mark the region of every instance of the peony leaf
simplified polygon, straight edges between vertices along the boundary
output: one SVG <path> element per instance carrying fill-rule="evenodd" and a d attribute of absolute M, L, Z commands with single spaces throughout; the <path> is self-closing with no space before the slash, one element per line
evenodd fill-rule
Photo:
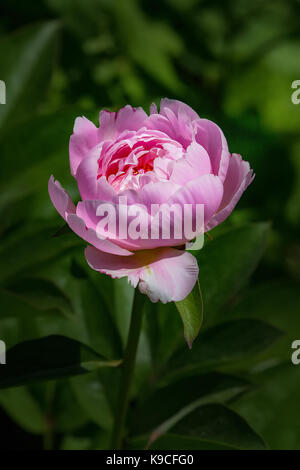
<path fill-rule="evenodd" d="M 245 284 L 256 267 L 261 257 L 265 247 L 270 228 L 270 223 L 257 223 L 255 224 L 249 224 L 230 230 L 215 238 L 202 249 L 198 252 L 191 252 L 196 256 L 199 267 L 199 276 L 203 297 L 204 308 L 206 313 L 206 324 L 212 324 L 217 320 L 216 315 L 219 309 L 235 295 Z"/>
<path fill-rule="evenodd" d="M 272 345 L 283 334 L 280 330 L 264 322 L 252 319 L 241 319 L 222 323 L 214 327 L 202 331 L 198 340 L 190 352 L 183 347 L 176 352 L 170 360 L 168 364 L 168 374 L 163 379 L 168 381 L 172 378 L 179 376 L 183 376 L 200 371 L 205 371 L 214 370 L 215 368 L 236 363 L 242 360 L 252 358 Z"/>
<path fill-rule="evenodd" d="M 83 374 L 104 367 L 117 367 L 121 361 L 117 360 L 109 360 L 98 354 L 87 346 L 75 340 L 59 335 L 53 335 L 42 338 L 23 342 L 16 345 L 7 352 L 6 363 L 6 368 L 1 369 L 0 384 L 0 388 L 7 388 L 31 383 L 33 382 Z"/>
<path fill-rule="evenodd" d="M 201 289 L 199 281 L 198 281 L 189 295 L 183 300 L 175 303 L 176 306 L 180 314 L 184 327 L 184 336 L 187 343 L 190 349 L 192 348 L 192 345 L 200 330 L 203 320 L 203 303 Z"/>
<path fill-rule="evenodd" d="M 150 449 L 179 450 L 223 450 L 227 449 L 238 450 L 261 450 L 265 449 L 265 445 L 262 439 L 250 426 L 243 418 L 233 411 L 221 404 L 209 404 L 200 407 L 186 416 L 180 421 L 167 433 L 160 437 L 151 444 Z M 147 436 L 141 436 L 133 439 L 129 444 L 131 449 L 141 449 L 147 447 Z"/>
<path fill-rule="evenodd" d="M 40 103 L 40 100 L 47 88 L 51 74 L 53 63 L 50 57 L 54 57 L 57 41 L 59 24 L 55 21 L 50 21 L 37 25 L 29 26 L 3 38 L 0 42 L 1 62 L 1 78 L 6 84 L 6 105 L 0 107 L 0 125 L 10 122 L 23 115 L 25 111 L 34 109 L 35 105 Z"/>
<path fill-rule="evenodd" d="M 245 380 L 235 376 L 221 373 L 213 372 L 184 378 L 165 386 L 159 387 L 152 392 L 149 396 L 141 400 L 135 410 L 133 415 L 130 420 L 132 429 L 136 434 L 140 435 L 145 434 L 150 432 L 157 437 L 172 427 L 177 422 L 194 409 L 209 403 L 225 403 L 248 390 L 251 384 Z"/>

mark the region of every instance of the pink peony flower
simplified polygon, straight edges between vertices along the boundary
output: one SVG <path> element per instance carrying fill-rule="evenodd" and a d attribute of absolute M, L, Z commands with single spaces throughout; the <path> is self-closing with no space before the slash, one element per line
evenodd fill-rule
<path fill-rule="evenodd" d="M 133 108 L 128 105 L 116 112 L 101 111 L 99 128 L 83 116 L 76 119 L 69 146 L 71 174 L 75 177 L 82 200 L 75 206 L 67 193 L 51 175 L 49 182 L 49 192 L 52 203 L 74 232 L 89 244 L 85 251 L 87 262 L 94 269 L 115 278 L 127 277 L 134 287 L 138 286 L 141 292 L 147 294 L 152 301 L 170 302 L 182 300 L 190 293 L 198 277 L 198 267 L 196 259 L 190 252 L 184 251 L 185 237 L 179 240 L 171 235 L 166 238 L 161 236 L 154 238 L 122 237 L 105 231 L 106 237 L 100 237 L 97 228 L 99 220 L 97 209 L 100 203 L 110 203 L 116 210 L 120 208 L 120 196 L 126 196 L 129 207 L 140 206 L 144 208 L 140 216 L 147 227 L 151 218 L 150 206 L 154 203 L 163 214 L 167 205 L 204 204 L 204 230 L 209 230 L 219 224 L 231 213 L 241 196 L 254 177 L 248 162 L 242 160 L 240 155 L 229 153 L 226 140 L 221 130 L 215 123 L 201 118 L 189 106 L 176 100 L 162 99 L 159 112 L 153 103 L 149 117 L 142 108 Z"/>

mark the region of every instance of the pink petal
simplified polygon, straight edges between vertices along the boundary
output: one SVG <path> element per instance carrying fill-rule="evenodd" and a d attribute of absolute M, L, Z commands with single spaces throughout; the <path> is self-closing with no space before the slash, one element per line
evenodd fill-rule
<path fill-rule="evenodd" d="M 71 229 L 81 238 L 95 247 L 104 252 L 120 256 L 129 256 L 133 254 L 129 251 L 120 247 L 111 241 L 107 239 L 100 239 L 97 235 L 95 230 L 91 228 L 87 228 L 84 220 L 75 214 L 69 214 L 67 218 L 67 222 Z"/>
<path fill-rule="evenodd" d="M 71 199 L 66 190 L 63 189 L 61 185 L 58 181 L 54 179 L 52 174 L 48 183 L 48 191 L 52 202 L 54 206 L 61 216 L 66 220 L 69 213 L 75 213 L 75 207 Z"/>
<path fill-rule="evenodd" d="M 197 125 L 198 131 L 196 135 L 196 141 L 205 147 L 210 157 L 212 168 L 213 174 L 218 175 L 223 183 L 224 182 L 226 175 L 228 167 L 230 154 L 229 154 L 227 142 L 225 137 L 221 129 L 213 122 L 209 120 L 205 119 L 199 119 Z M 203 140 L 203 134 L 205 135 Z"/>
<path fill-rule="evenodd" d="M 190 293 L 196 282 L 198 275 L 198 267 L 196 259 L 189 253 L 171 248 L 163 248 L 149 251 L 139 252 L 130 257 L 120 257 L 103 253 L 90 246 L 85 249 L 85 254 L 87 261 L 91 268 L 103 273 L 107 274 L 114 278 L 121 278 L 126 276 L 135 288 L 139 284 L 139 290 L 149 296 L 152 302 L 161 301 L 163 304 L 171 301 L 179 301 L 183 299 Z"/>
<path fill-rule="evenodd" d="M 165 180 L 169 180 L 171 174 L 176 161 L 165 156 L 166 157 L 158 157 L 154 160 L 153 164 L 153 168 L 156 176 L 160 179 Z"/>
<path fill-rule="evenodd" d="M 164 114 L 151 114 L 145 122 L 146 127 L 149 129 L 158 130 L 164 133 L 172 139 L 178 142 L 186 149 L 191 142 L 193 135 L 193 129 L 191 125 L 187 125 L 189 124 L 184 116 L 177 117 L 174 113 L 170 108 L 164 108 Z"/>
<path fill-rule="evenodd" d="M 202 146 L 195 142 L 192 142 L 187 149 L 186 156 L 175 162 L 170 180 L 176 183 L 184 186 L 187 182 L 200 177 L 201 176 L 211 173 L 211 164 L 209 156 L 206 150 Z"/>
<path fill-rule="evenodd" d="M 205 224 L 219 208 L 223 195 L 223 185 L 219 177 L 211 174 L 207 174 L 189 182 L 175 193 L 168 201 L 168 204 L 179 204 L 182 208 L 186 204 L 204 204 L 204 218 Z"/>
<path fill-rule="evenodd" d="M 100 239 L 97 235 L 89 220 L 84 220 L 86 217 L 86 213 L 80 209 L 82 203 L 78 203 L 77 207 L 75 210 L 75 207 L 67 192 L 62 187 L 58 181 L 55 181 L 52 175 L 49 180 L 48 187 L 50 197 L 53 204 L 62 217 L 64 218 L 70 227 L 79 237 L 98 248 L 106 252 L 121 256 L 129 256 L 133 254 L 131 252 L 117 245 L 111 241 L 106 239 Z M 82 217 L 78 216 L 78 212 Z M 75 213 L 76 209 L 77 214 Z"/>
<path fill-rule="evenodd" d="M 103 177 L 100 177 L 97 183 L 97 199 L 98 199 L 102 201 L 112 202 L 117 195 L 116 191 L 115 190 L 107 181 L 106 176 L 101 176 Z"/>
<path fill-rule="evenodd" d="M 197 113 L 187 105 L 177 100 L 170 100 L 166 98 L 161 100 L 160 107 L 160 114 L 155 114 L 154 112 L 156 108 L 152 105 L 151 110 L 151 114 L 145 124 L 147 128 L 160 130 L 179 143 L 185 148 L 192 142 L 193 134 L 193 123 L 200 119 Z"/>
<path fill-rule="evenodd" d="M 210 230 L 225 220 L 231 213 L 241 197 L 243 193 L 253 180 L 254 176 L 252 171 L 248 162 L 242 160 L 241 156 L 236 154 L 232 154 L 229 161 L 229 165 L 226 179 L 224 183 L 224 192 L 221 204 L 219 210 L 208 222 L 206 226 L 206 230 Z"/>
<path fill-rule="evenodd" d="M 93 152 L 83 160 L 78 167 L 76 177 L 80 194 L 83 200 L 88 199 L 97 199 L 97 192 L 98 182 L 97 178 L 98 168 L 98 152 Z"/>
<path fill-rule="evenodd" d="M 178 119 L 186 121 L 184 122 L 192 121 L 199 118 L 198 114 L 189 106 L 186 104 L 178 100 L 174 100 L 166 98 L 163 98 L 160 103 L 160 113 L 163 115 L 167 115 L 166 113 L 168 109 L 172 111 L 176 116 Z"/>
<path fill-rule="evenodd" d="M 133 130 L 139 130 L 144 124 L 144 122 L 148 117 L 144 110 L 140 107 L 138 108 L 134 108 L 129 105 L 127 105 L 116 112 L 112 112 L 105 110 L 101 111 L 99 118 L 100 122 L 99 133 L 99 137 L 100 141 L 108 140 L 112 139 L 116 137 L 124 131 Z"/>
<path fill-rule="evenodd" d="M 108 204 L 104 201 L 96 200 L 86 200 L 78 203 L 76 212 L 78 216 L 84 220 L 87 227 L 91 228 L 101 236 L 107 237 L 105 238 L 111 241 L 116 245 L 125 250 L 137 250 L 144 249 L 148 247 L 152 247 L 151 240 L 143 239 L 138 239 L 136 240 L 129 237 L 125 238 L 120 238 L 119 233 L 119 224 L 121 223 L 126 231 L 125 235 L 128 235 L 128 226 L 133 217 L 128 216 L 128 210 L 130 206 L 136 205 L 128 203 L 127 207 L 125 207 L 123 211 L 121 206 L 117 203 L 113 202 L 108 203 L 110 207 L 114 212 L 115 218 L 114 216 L 116 232 L 109 233 L 107 227 L 101 231 L 101 227 L 97 224 L 102 220 L 102 216 L 97 216 L 97 209 L 102 204 Z M 150 219 L 149 215 L 145 212 L 144 224 L 148 227 Z"/>
<path fill-rule="evenodd" d="M 150 106 L 150 115 L 153 114 L 158 114 L 158 110 L 157 105 L 153 102 Z"/>
<path fill-rule="evenodd" d="M 151 204 L 161 204 L 167 201 L 180 187 L 179 185 L 175 183 L 170 181 L 164 182 L 151 182 L 145 185 L 141 190 L 137 191 L 138 196 L 140 203 L 145 205 L 151 214 Z M 127 194 L 125 192 L 121 194 Z"/>
<path fill-rule="evenodd" d="M 73 132 L 70 138 L 69 146 L 70 164 L 71 172 L 74 177 L 78 167 L 81 162 L 92 148 L 98 143 L 97 127 L 90 121 L 84 117 L 78 117 L 75 121 Z"/>
<path fill-rule="evenodd" d="M 163 257 L 149 266 L 146 266 L 140 274 L 140 280 L 139 287 L 140 291 L 148 296 L 152 302 L 160 301 L 164 303 L 183 300 L 191 291 L 197 281 L 199 270 L 196 258 L 188 252 L 177 250 L 170 248 L 166 248 Z"/>

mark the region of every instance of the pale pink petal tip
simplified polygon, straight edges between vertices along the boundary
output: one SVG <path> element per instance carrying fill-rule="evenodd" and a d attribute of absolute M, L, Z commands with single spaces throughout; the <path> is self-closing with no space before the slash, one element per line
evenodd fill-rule
<path fill-rule="evenodd" d="M 127 276 L 129 280 L 134 287 L 138 286 L 141 293 L 146 294 L 152 302 L 160 301 L 164 303 L 183 300 L 192 290 L 197 280 L 199 270 L 196 258 L 187 252 L 171 248 L 162 248 L 135 253 L 132 257 L 121 257 L 106 254 L 88 245 L 85 251 L 87 261 L 91 268 L 103 273 L 107 274 L 114 278 L 121 278 Z"/>
<path fill-rule="evenodd" d="M 64 190 L 59 182 L 55 180 L 52 174 L 48 183 L 48 191 L 52 202 L 54 206 L 61 216 L 66 220 L 69 213 L 75 213 L 75 207 L 71 199 L 66 190 Z"/>

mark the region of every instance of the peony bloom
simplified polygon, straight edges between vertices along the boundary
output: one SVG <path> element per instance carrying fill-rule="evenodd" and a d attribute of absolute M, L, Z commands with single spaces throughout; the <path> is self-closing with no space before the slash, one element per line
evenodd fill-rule
<path fill-rule="evenodd" d="M 150 207 L 155 203 L 157 213 L 164 215 L 165 207 L 174 204 L 178 206 L 202 204 L 204 208 L 204 232 L 219 224 L 231 213 L 241 196 L 254 177 L 248 162 L 242 160 L 241 155 L 229 153 L 226 140 L 221 130 L 215 123 L 201 118 L 189 106 L 176 100 L 162 99 L 159 113 L 155 105 L 151 106 L 150 116 L 141 108 L 124 107 L 117 112 L 101 111 L 99 129 L 83 116 L 76 119 L 69 146 L 71 172 L 77 182 L 81 200 L 75 207 L 68 194 L 52 176 L 49 181 L 49 192 L 52 203 L 73 231 L 89 244 L 85 251 L 87 262 L 94 269 L 115 278 L 127 277 L 133 286 L 137 287 L 153 301 L 169 302 L 182 300 L 190 293 L 198 277 L 198 267 L 196 259 L 191 253 L 184 250 L 184 244 L 188 241 L 183 234 L 181 240 L 171 235 L 162 238 L 160 226 L 157 237 L 121 237 L 119 233 L 105 232 L 105 236 L 99 236 L 98 225 L 100 218 L 96 208 L 103 203 L 109 203 L 115 210 L 120 209 L 120 198 L 125 196 L 129 208 L 142 207 L 139 218 L 147 228 L 153 216 Z M 123 213 L 119 211 L 117 217 L 129 224 Z M 168 220 L 173 227 L 176 221 L 166 217 L 158 220 Z"/>

